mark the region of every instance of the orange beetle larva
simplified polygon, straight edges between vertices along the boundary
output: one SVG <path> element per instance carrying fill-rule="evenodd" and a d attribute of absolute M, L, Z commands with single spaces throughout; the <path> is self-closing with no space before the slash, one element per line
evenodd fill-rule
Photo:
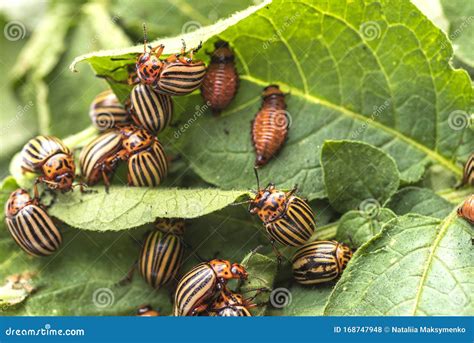
<path fill-rule="evenodd" d="M 251 132 L 253 145 L 255 149 L 256 155 L 255 166 L 259 167 L 267 164 L 270 159 L 277 154 L 282 147 L 287 137 L 289 125 L 289 119 L 286 111 L 285 94 L 280 90 L 278 85 L 269 85 L 264 89 L 262 97 L 263 102 L 260 109 L 252 123 L 252 130 Z"/>
<path fill-rule="evenodd" d="M 215 49 L 211 56 L 211 61 L 208 67 L 207 72 L 201 85 L 201 93 L 204 99 L 215 115 L 218 115 L 221 111 L 227 107 L 236 95 L 239 83 L 239 78 L 234 61 L 234 55 L 227 42 L 221 40 L 214 43 Z"/>
<path fill-rule="evenodd" d="M 471 223 L 474 224 L 474 194 L 471 194 L 468 199 L 466 199 L 464 203 L 459 207 L 457 212 L 460 217 L 462 217 Z"/>

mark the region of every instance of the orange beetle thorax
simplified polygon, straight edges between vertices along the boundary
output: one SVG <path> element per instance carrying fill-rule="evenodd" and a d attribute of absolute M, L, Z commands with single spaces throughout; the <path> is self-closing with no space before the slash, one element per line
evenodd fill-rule
<path fill-rule="evenodd" d="M 20 189 L 13 192 L 12 192 L 6 204 L 5 209 L 6 215 L 9 217 L 15 216 L 19 211 L 25 207 L 33 202 L 33 199 L 32 199 L 27 191 L 22 189 Z"/>
<path fill-rule="evenodd" d="M 185 223 L 183 219 L 175 218 L 160 218 L 155 221 L 155 228 L 160 231 L 164 233 L 167 233 L 175 235 L 180 236 L 184 235 L 185 225 Z"/>
<path fill-rule="evenodd" d="M 128 126 L 121 129 L 121 132 L 124 138 L 122 143 L 124 148 L 128 154 L 137 152 L 145 149 L 151 146 L 154 139 L 152 135 L 145 130 L 136 128 L 132 126 Z"/>
<path fill-rule="evenodd" d="M 229 261 L 219 259 L 215 259 L 211 261 L 210 260 L 209 264 L 215 273 L 218 278 L 227 279 L 225 280 L 234 279 L 246 279 L 248 275 L 244 267 L 240 265 L 235 263 L 231 265 Z"/>
<path fill-rule="evenodd" d="M 137 74 L 141 81 L 146 84 L 150 84 L 154 83 L 159 76 L 163 67 L 164 63 L 156 56 L 149 52 L 145 52 L 138 57 L 136 65 Z"/>
<path fill-rule="evenodd" d="M 67 190 L 71 189 L 74 180 L 75 172 L 75 164 L 72 155 L 63 153 L 57 153 L 49 158 L 42 166 L 42 169 L 46 179 L 49 181 L 53 181 L 56 184 L 53 186 L 47 185 L 51 188 L 56 188 L 62 190 Z"/>
<path fill-rule="evenodd" d="M 285 206 L 288 200 L 285 192 L 280 191 L 276 190 L 274 186 L 270 184 L 270 186 L 263 190 L 259 190 L 254 200 L 250 203 L 249 212 L 252 214 L 257 214 L 264 224 L 275 220 L 281 216 L 285 211 Z"/>

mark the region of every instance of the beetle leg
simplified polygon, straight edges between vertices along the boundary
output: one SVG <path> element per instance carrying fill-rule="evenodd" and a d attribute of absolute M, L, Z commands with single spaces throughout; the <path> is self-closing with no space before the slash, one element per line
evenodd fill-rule
<path fill-rule="evenodd" d="M 34 188 L 34 197 L 35 199 L 39 199 L 40 198 L 38 190 L 38 183 L 41 183 L 42 181 L 42 177 L 38 177 L 38 179 L 37 177 L 34 183 L 33 190 Z"/>
<path fill-rule="evenodd" d="M 163 52 L 165 46 L 162 44 L 159 45 L 153 48 L 151 48 L 150 53 L 155 54 L 156 57 L 159 58 Z"/>
<path fill-rule="evenodd" d="M 276 246 L 275 240 L 271 239 L 270 238 L 270 242 L 273 250 L 277 258 L 277 268 L 280 269 L 282 262 L 282 255 L 281 253 Z"/>
<path fill-rule="evenodd" d="M 170 63 L 177 62 L 175 61 L 179 60 L 179 58 L 180 54 L 175 54 L 171 55 L 165 59 L 165 62 Z"/>
<path fill-rule="evenodd" d="M 186 53 L 186 44 L 184 39 L 181 39 L 182 43 L 182 47 L 181 50 L 180 55 L 185 55 Z"/>
<path fill-rule="evenodd" d="M 296 184 L 291 191 L 287 192 L 286 195 L 287 198 L 291 196 L 297 191 L 298 187 L 298 185 Z"/>
<path fill-rule="evenodd" d="M 191 315 L 192 316 L 196 316 L 201 313 L 207 310 L 208 306 L 207 304 L 201 304 L 192 310 Z"/>
<path fill-rule="evenodd" d="M 138 262 L 139 261 L 135 261 L 128 271 L 126 275 L 117 283 L 120 286 L 124 286 L 128 284 L 132 281 L 135 270 L 137 268 Z"/>

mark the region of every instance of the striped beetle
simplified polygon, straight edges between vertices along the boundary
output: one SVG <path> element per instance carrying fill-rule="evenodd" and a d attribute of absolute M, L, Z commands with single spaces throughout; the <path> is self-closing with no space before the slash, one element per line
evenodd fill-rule
<path fill-rule="evenodd" d="M 272 182 L 264 189 L 260 188 L 260 184 L 257 169 L 254 168 L 255 175 L 257 180 L 257 191 L 252 192 L 256 194 L 254 198 L 234 205 L 249 203 L 248 211 L 252 214 L 256 214 L 261 220 L 271 240 L 272 245 L 278 258 L 279 264 L 281 261 L 281 255 L 274 245 L 275 241 L 287 246 L 300 246 L 309 240 L 315 229 L 314 213 L 306 201 L 294 194 L 297 189 L 296 187 L 292 190 L 288 192 L 277 190 Z"/>
<path fill-rule="evenodd" d="M 173 279 L 177 274 L 181 266 L 183 259 L 185 247 L 181 236 L 184 234 L 184 220 L 180 219 L 157 219 L 155 223 L 155 231 L 148 233 L 141 251 L 138 263 L 140 273 L 147 283 L 154 288 L 159 288 Z"/>
<path fill-rule="evenodd" d="M 138 78 L 142 83 L 152 86 L 158 92 L 168 95 L 185 95 L 190 93 L 199 88 L 206 72 L 206 67 L 203 61 L 193 61 L 193 55 L 201 48 L 201 44 L 196 48 L 186 52 L 186 46 L 184 40 L 182 41 L 183 45 L 180 53 L 170 56 L 164 60 L 159 59 L 164 49 L 164 45 L 159 45 L 152 48 L 147 53 L 147 41 L 146 28 L 144 25 L 144 53 L 138 56 L 136 64 L 136 70 Z"/>
<path fill-rule="evenodd" d="M 122 137 L 118 131 L 109 131 L 100 135 L 84 147 L 81 152 L 79 160 L 81 172 L 84 181 L 89 185 L 94 185 L 102 178 L 107 188 L 110 184 L 110 178 L 117 166 L 117 164 L 112 164 L 112 157 L 122 149 Z"/>
<path fill-rule="evenodd" d="M 154 187 L 159 185 L 166 176 L 168 171 L 168 162 L 163 147 L 155 137 L 145 130 L 132 126 L 121 128 L 120 132 L 123 138 L 123 150 L 117 153 L 116 157 L 122 159 L 127 159 L 128 169 L 128 182 L 130 186 L 145 187 Z"/>
<path fill-rule="evenodd" d="M 109 177 L 116 168 L 119 161 L 126 160 L 128 164 L 128 183 L 132 186 L 149 187 L 157 186 L 164 178 L 167 174 L 168 166 L 168 162 L 163 148 L 157 139 L 148 132 L 133 125 L 129 125 L 120 127 L 113 131 L 107 132 L 98 137 L 84 148 L 80 157 L 81 168 L 84 177 L 88 183 L 93 184 L 97 182 L 102 176 L 107 190 L 110 184 Z"/>
<path fill-rule="evenodd" d="M 131 122 L 129 114 L 119 101 L 115 94 L 109 89 L 98 94 L 94 99 L 90 106 L 89 115 L 94 126 L 101 132 L 119 125 L 125 125 Z"/>
<path fill-rule="evenodd" d="M 62 235 L 53 222 L 37 198 L 31 198 L 28 192 L 22 189 L 18 189 L 10 194 L 9 198 L 5 206 L 5 219 L 9 232 L 16 242 L 24 251 L 33 256 L 48 256 L 55 252 L 60 246 L 62 242 Z"/>
<path fill-rule="evenodd" d="M 23 172 L 41 173 L 35 182 L 35 198 L 38 194 L 36 184 L 43 183 L 51 189 L 58 189 L 63 192 L 72 190 L 75 176 L 75 165 L 73 156 L 71 152 L 60 139 L 52 136 L 44 136 L 40 135 L 32 139 L 26 143 L 21 152 L 22 163 L 21 166 Z"/>
<path fill-rule="evenodd" d="M 457 212 L 459 216 L 465 219 L 471 223 L 472 224 L 474 224 L 474 194 L 471 194 L 468 199 L 466 199 L 462 205 L 458 208 Z"/>
<path fill-rule="evenodd" d="M 295 253 L 293 257 L 293 264 L 292 266 L 294 279 L 300 284 L 311 285 L 323 283 L 333 280 L 340 276 L 347 265 L 352 256 L 352 251 L 347 245 L 334 241 L 316 241 L 307 244 L 299 248 Z"/>
<path fill-rule="evenodd" d="M 173 103 L 171 97 L 157 92 L 149 86 L 144 84 L 137 84 L 132 90 L 130 97 L 130 110 L 133 119 L 136 124 L 155 134 L 160 132 L 170 124 L 173 111 Z"/>
<path fill-rule="evenodd" d="M 191 316 L 196 315 L 206 310 L 209 305 L 209 301 L 217 294 L 215 293 L 223 288 L 229 279 L 247 279 L 248 275 L 244 267 L 236 263 L 232 264 L 228 261 L 219 259 L 216 259 L 199 264 L 181 278 L 176 289 L 173 313 L 174 316 Z"/>

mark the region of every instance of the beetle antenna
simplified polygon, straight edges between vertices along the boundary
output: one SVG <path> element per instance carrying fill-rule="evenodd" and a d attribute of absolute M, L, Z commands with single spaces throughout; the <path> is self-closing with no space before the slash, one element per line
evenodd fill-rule
<path fill-rule="evenodd" d="M 144 39 L 144 52 L 146 52 L 146 48 L 148 40 L 147 39 L 147 32 L 146 25 L 147 24 L 143 23 L 143 27 Z"/>
<path fill-rule="evenodd" d="M 254 172 L 256 177 L 257 183 L 257 189 L 260 190 L 260 184 L 258 172 L 256 167 L 254 167 Z"/>
<path fill-rule="evenodd" d="M 229 204 L 232 206 L 235 206 L 244 204 L 248 204 L 248 203 L 252 202 L 252 199 L 244 201 L 241 202 Z"/>

